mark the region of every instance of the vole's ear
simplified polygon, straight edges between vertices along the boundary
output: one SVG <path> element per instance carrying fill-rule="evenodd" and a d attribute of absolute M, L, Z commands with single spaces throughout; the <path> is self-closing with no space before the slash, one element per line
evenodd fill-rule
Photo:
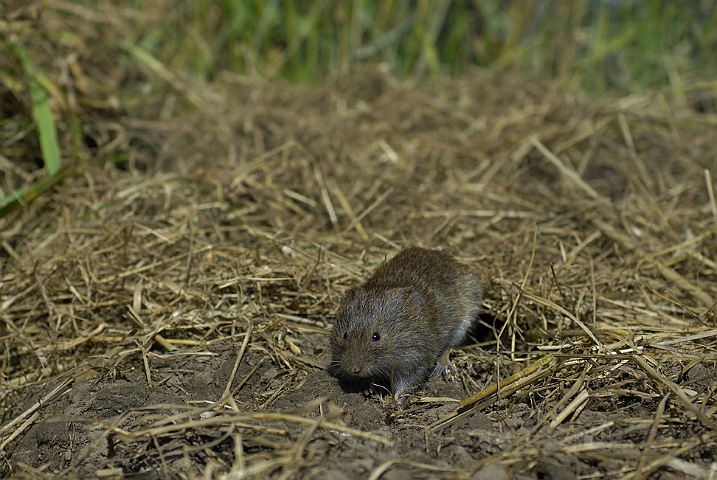
<path fill-rule="evenodd" d="M 419 314 L 422 309 L 423 305 L 423 301 L 420 294 L 416 289 L 410 287 L 406 287 L 402 289 L 402 299 L 405 305 L 416 309 Z"/>

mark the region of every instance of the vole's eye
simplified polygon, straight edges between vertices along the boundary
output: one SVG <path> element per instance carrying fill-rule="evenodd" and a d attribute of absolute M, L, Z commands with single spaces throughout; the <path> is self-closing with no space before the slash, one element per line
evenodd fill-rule
<path fill-rule="evenodd" d="M 381 337 L 379 333 L 378 332 L 374 332 L 371 339 L 373 340 L 371 341 L 379 341 Z"/>
<path fill-rule="evenodd" d="M 343 340 L 346 341 L 347 339 L 347 332 L 344 332 L 343 336 Z"/>

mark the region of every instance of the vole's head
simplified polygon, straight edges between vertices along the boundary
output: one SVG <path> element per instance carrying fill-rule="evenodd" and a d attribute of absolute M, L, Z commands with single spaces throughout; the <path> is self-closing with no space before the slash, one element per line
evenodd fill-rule
<path fill-rule="evenodd" d="M 335 325 L 330 339 L 333 358 L 331 366 L 337 376 L 390 379 L 393 370 L 399 361 L 403 362 L 410 361 L 411 352 L 422 343 L 422 336 L 426 334 L 420 326 L 423 303 L 419 292 L 409 287 L 365 290 L 359 287 L 348 292 L 337 312 Z"/>

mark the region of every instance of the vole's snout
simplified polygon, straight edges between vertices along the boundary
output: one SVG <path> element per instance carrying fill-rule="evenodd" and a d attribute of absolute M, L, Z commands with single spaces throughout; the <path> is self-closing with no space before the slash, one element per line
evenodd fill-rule
<path fill-rule="evenodd" d="M 353 362 L 348 365 L 347 371 L 352 375 L 359 377 L 363 376 L 363 370 L 364 372 L 363 364 L 359 362 Z"/>
<path fill-rule="evenodd" d="M 344 370 L 349 374 L 353 376 L 362 377 L 368 376 L 370 372 L 367 372 L 366 363 L 360 359 L 353 358 L 355 359 L 348 358 L 344 363 Z"/>

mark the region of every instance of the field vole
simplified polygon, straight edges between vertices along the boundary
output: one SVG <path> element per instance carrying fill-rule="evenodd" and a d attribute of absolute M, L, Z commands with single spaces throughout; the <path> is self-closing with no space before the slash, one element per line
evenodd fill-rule
<path fill-rule="evenodd" d="M 438 251 L 414 247 L 403 250 L 392 259 L 380 267 L 363 285 L 354 288 L 347 293 L 336 315 L 336 322 L 331 337 L 332 363 L 329 369 L 338 377 L 362 382 L 362 390 L 367 393 L 372 383 L 390 387 L 398 400 L 407 388 L 419 385 L 432 373 L 436 375 L 446 375 L 451 366 L 449 362 L 449 350 L 462 341 L 478 313 L 481 300 L 481 289 L 477 279 L 468 268 L 454 261 L 447 255 Z"/>

